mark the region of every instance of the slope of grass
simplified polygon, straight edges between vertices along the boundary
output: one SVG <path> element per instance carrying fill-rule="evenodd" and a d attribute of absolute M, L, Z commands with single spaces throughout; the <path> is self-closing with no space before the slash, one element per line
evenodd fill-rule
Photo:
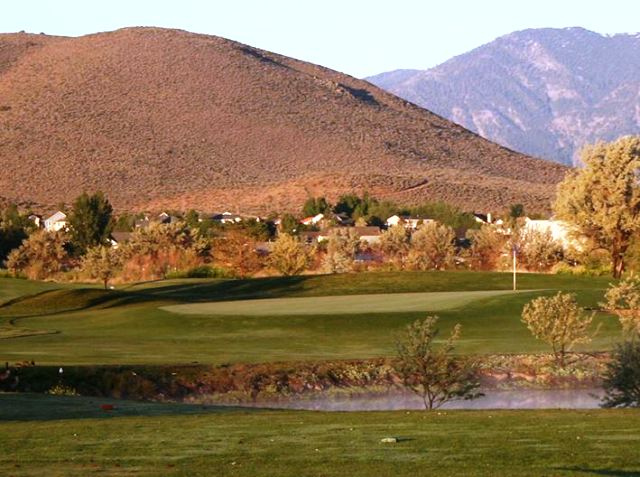
<path fill-rule="evenodd" d="M 420 475 L 529 476 L 625 476 L 640 475 L 640 413 L 630 410 L 559 411 L 486 411 L 331 413 L 291 411 L 242 410 L 118 402 L 114 411 L 107 413 L 98 408 L 105 400 L 0 395 L 0 458 L 0 467 L 5 474 L 19 476 L 52 475 L 130 475 L 301 476 L 416 476 Z M 399 443 L 385 444 L 380 441 L 386 437 L 399 437 Z"/>
<path fill-rule="evenodd" d="M 0 305 L 18 297 L 23 296 L 36 294 L 48 290 L 68 287 L 68 285 L 58 284 L 50 282 L 44 282 L 10 278 L 0 278 Z"/>

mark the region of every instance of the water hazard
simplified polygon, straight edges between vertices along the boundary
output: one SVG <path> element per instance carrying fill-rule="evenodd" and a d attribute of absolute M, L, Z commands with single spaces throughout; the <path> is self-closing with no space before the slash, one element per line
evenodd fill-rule
<path fill-rule="evenodd" d="M 598 408 L 602 397 L 602 389 L 518 389 L 516 390 L 484 390 L 485 396 L 471 401 L 455 401 L 445 404 L 441 409 L 593 409 Z M 318 396 L 274 401 L 264 400 L 246 405 L 252 407 L 265 407 L 289 409 L 328 411 L 373 411 L 396 410 L 412 410 L 425 409 L 420 396 L 405 392 L 392 392 L 383 394 L 360 394 L 348 396 Z"/>

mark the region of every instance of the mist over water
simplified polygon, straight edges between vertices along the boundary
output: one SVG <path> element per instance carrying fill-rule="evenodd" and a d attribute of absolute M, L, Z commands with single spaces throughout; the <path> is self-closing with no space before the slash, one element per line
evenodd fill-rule
<path fill-rule="evenodd" d="M 440 409 L 593 409 L 598 408 L 603 391 L 599 389 L 563 389 L 559 390 L 523 389 L 516 390 L 493 390 L 485 391 L 485 396 L 471 401 L 454 401 L 446 404 Z M 254 403 L 245 404 L 250 407 L 265 407 L 289 409 L 328 411 L 374 411 L 397 410 L 414 410 L 425 409 L 420 397 L 412 393 L 395 391 L 390 393 L 380 394 L 359 394 L 351 396 L 323 396 L 296 398 L 284 401 L 259 400 Z"/>

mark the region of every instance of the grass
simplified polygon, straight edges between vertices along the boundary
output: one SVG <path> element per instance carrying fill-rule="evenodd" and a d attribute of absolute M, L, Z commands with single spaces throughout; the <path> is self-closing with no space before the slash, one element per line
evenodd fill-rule
<path fill-rule="evenodd" d="M 301 476 L 413 476 L 417 475 L 532 476 L 631 476 L 640 475 L 640 413 L 632 410 L 555 411 L 487 411 L 331 413 L 295 411 L 243 410 L 170 404 L 116 402 L 116 410 L 109 413 L 100 410 L 99 405 L 107 400 L 20 395 L 0 395 L 0 467 L 5 475 L 30 476 L 88 475 L 93 474 L 115 476 L 132 475 Z M 381 438 L 399 437 L 399 443 L 381 444 Z"/>
<path fill-rule="evenodd" d="M 608 279 L 530 274 L 520 276 L 520 285 L 531 290 L 515 294 L 503 293 L 511 287 L 510 274 L 461 272 L 412 273 L 402 272 L 237 280 L 174 280 L 139 284 L 114 291 L 91 289 L 54 290 L 16 300 L 0 310 L 0 361 L 34 360 L 41 364 L 140 364 L 256 362 L 366 358 L 393 355 L 395 337 L 405 325 L 431 311 L 439 315 L 444 333 L 458 321 L 463 327 L 463 337 L 458 350 L 464 353 L 514 353 L 546 351 L 546 347 L 532 338 L 519 318 L 523 305 L 534 296 L 553 293 L 558 289 L 575 291 L 582 306 L 595 307 L 601 298 Z M 612 317 L 600 313 L 595 321 L 603 326 L 596 339 L 582 350 L 601 350 L 610 348 L 619 335 L 618 322 Z M 409 302 L 406 295 L 374 295 L 382 293 L 421 293 L 417 301 Z M 185 308 L 196 307 L 199 314 L 181 314 Z M 489 289 L 503 292 L 480 293 Z M 258 297 L 274 299 L 253 301 Z"/>

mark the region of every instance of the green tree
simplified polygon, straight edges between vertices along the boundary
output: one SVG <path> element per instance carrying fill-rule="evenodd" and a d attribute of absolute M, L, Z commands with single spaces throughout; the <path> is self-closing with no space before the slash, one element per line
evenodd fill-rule
<path fill-rule="evenodd" d="M 522 321 L 536 338 L 548 343 L 551 347 L 557 364 L 563 368 L 566 364 L 566 355 L 576 344 L 589 343 L 593 337 L 588 332 L 593 319 L 593 314 L 586 314 L 578 305 L 573 294 L 558 292 L 554 297 L 538 297 L 526 304 L 522 313 Z"/>
<path fill-rule="evenodd" d="M 520 218 L 525 216 L 525 212 L 524 207 L 522 204 L 518 203 L 517 204 L 513 204 L 510 206 L 509 213 L 509 218 L 513 220 Z"/>
<path fill-rule="evenodd" d="M 30 221 L 27 214 L 21 214 L 18 208 L 15 204 L 9 204 L 0 214 L 0 265 L 5 261 L 11 251 L 19 247 L 21 244 L 35 228 L 35 224 Z"/>
<path fill-rule="evenodd" d="M 283 275 L 288 276 L 297 275 L 306 269 L 309 263 L 310 259 L 309 255 L 304 245 L 297 238 L 285 233 L 280 233 L 273 245 L 268 258 L 269 265 Z"/>
<path fill-rule="evenodd" d="M 625 255 L 634 235 L 640 233 L 640 185 L 637 178 L 640 173 L 640 137 L 625 137 L 609 144 L 601 143 L 584 148 L 581 156 L 584 166 L 568 172 L 563 182 L 559 185 L 557 197 L 554 207 L 557 217 L 576 226 L 578 233 L 590 240 L 594 248 L 600 248 L 609 252 L 614 277 L 619 278 L 625 270 Z"/>
<path fill-rule="evenodd" d="M 622 343 L 617 346 L 611 360 L 607 365 L 603 378 L 603 387 L 605 391 L 605 395 L 602 401 L 602 407 L 608 408 L 623 407 L 640 407 L 640 341 L 636 339 Z"/>
<path fill-rule="evenodd" d="M 113 211 L 112 206 L 102 192 L 97 192 L 92 195 L 84 193 L 74 201 L 69 220 L 71 236 L 74 247 L 80 254 L 85 253 L 88 248 L 106 244 L 113 227 L 112 215 Z"/>
<path fill-rule="evenodd" d="M 460 338 L 461 327 L 458 323 L 454 328 L 449 338 L 439 347 L 435 346 L 436 341 L 439 331 L 436 327 L 438 318 L 434 316 L 430 316 L 422 320 L 418 320 L 408 326 L 404 335 L 397 343 L 397 359 L 394 364 L 395 369 L 406 387 L 421 397 L 426 410 L 436 409 L 447 402 L 457 399 L 473 399 L 482 395 L 477 392 L 479 385 L 477 378 L 478 364 L 470 359 L 454 355 L 455 345 Z"/>
<path fill-rule="evenodd" d="M 89 249 L 82 260 L 81 268 L 90 278 L 97 279 L 104 285 L 104 289 L 108 289 L 108 285 L 111 280 L 116 274 L 122 263 L 121 254 L 118 249 L 107 246 L 97 246 Z"/>
<path fill-rule="evenodd" d="M 303 226 L 296 217 L 291 214 L 284 214 L 281 219 L 280 226 L 280 232 L 290 235 L 296 235 L 302 230 Z"/>
<path fill-rule="evenodd" d="M 302 212 L 305 217 L 314 216 L 318 214 L 324 214 L 326 215 L 331 212 L 332 206 L 330 205 L 325 197 L 309 197 L 305 202 L 303 206 Z"/>
<path fill-rule="evenodd" d="M 454 247 L 455 233 L 451 227 L 444 225 L 440 225 L 436 222 L 427 222 L 419 227 L 411 236 L 410 245 L 410 249 L 407 260 L 410 266 L 417 270 L 444 270 L 452 265 L 455 257 L 455 245 Z"/>

